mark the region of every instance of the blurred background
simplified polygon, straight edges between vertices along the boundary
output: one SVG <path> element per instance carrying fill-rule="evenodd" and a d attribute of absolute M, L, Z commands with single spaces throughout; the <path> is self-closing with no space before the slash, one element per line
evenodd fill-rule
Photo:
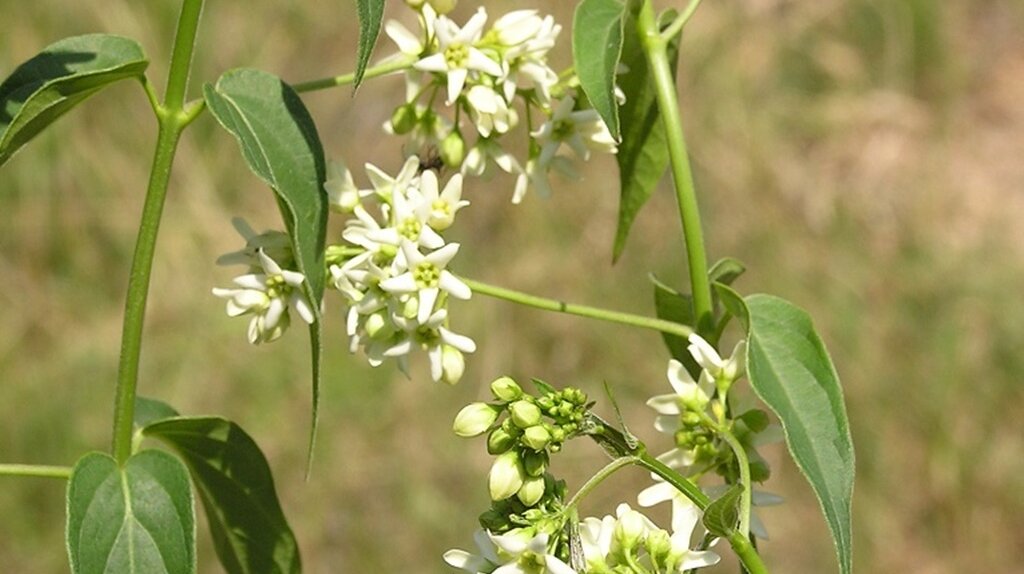
<path fill-rule="evenodd" d="M 743 0 L 705 3 L 687 29 L 679 80 L 711 258 L 732 255 L 749 264 L 738 289 L 776 293 L 811 311 L 842 375 L 859 462 L 855 501 L 855 561 L 858 572 L 1014 572 L 1024 563 L 1024 300 L 1024 4 L 1016 0 Z M 210 288 L 228 284 L 234 271 L 213 265 L 217 255 L 240 247 L 230 218 L 243 215 L 258 228 L 281 227 L 271 194 L 245 167 L 232 140 L 206 115 L 187 133 L 180 148 L 158 250 L 143 353 L 141 391 L 191 414 L 222 413 L 243 425 L 265 449 L 309 572 L 450 572 L 439 556 L 450 547 L 471 548 L 477 514 L 487 507 L 485 445 L 451 435 L 451 420 L 464 403 L 487 397 L 486 383 L 501 374 L 579 386 L 603 402 L 601 382 L 611 383 L 633 429 L 657 451 L 669 446 L 652 430 L 644 399 L 667 389 L 659 335 L 521 308 L 479 297 L 454 307 L 454 326 L 481 344 L 455 389 L 429 383 L 425 361 L 414 362 L 411 382 L 389 365 L 373 370 L 346 350 L 340 298 L 329 298 L 328 351 L 317 462 L 308 483 L 303 475 L 310 400 L 306 336 L 296 331 L 273 345 L 253 348 L 245 340 L 245 320 L 229 320 Z M 86 450 L 107 448 L 127 274 L 156 126 L 139 86 L 125 83 L 88 102 L 34 141 L 0 172 L 0 461 L 70 465 Z M 649 271 L 683 289 L 683 254 L 672 194 L 663 187 L 641 214 L 621 262 L 609 263 L 618 203 L 614 159 L 600 156 L 588 166 L 583 183 L 559 185 L 553 198 L 510 205 L 511 180 L 474 181 L 452 238 L 464 243 L 457 269 L 466 275 L 547 296 L 653 315 Z M 231 66 L 256 66 L 296 81 L 351 71 L 358 32 L 352 1 L 209 1 L 200 33 L 192 93 Z M 179 3 L 173 0 L 0 1 L 0 76 L 60 37 L 98 30 L 139 38 L 153 60 L 149 76 L 162 88 Z M 0 477 L 0 571 L 64 573 L 62 482 Z M 402 89 L 401 78 L 383 78 L 354 93 L 346 88 L 306 95 L 329 157 L 396 170 L 402 164 L 398 143 L 379 131 Z M 830 539 L 812 493 L 776 444 L 769 490 L 786 496 L 787 505 L 761 512 L 773 538 L 763 549 L 774 572 L 835 572 Z M 597 491 L 583 511 L 603 515 L 648 483 L 645 472 L 625 471 Z M 598 448 L 580 441 L 556 459 L 554 470 L 576 487 L 605 461 Z M 552 11 L 567 28 L 554 67 L 567 66 L 572 2 L 516 2 L 484 1 L 492 15 L 528 5 Z M 200 572 L 219 572 L 203 520 L 200 527 Z M 412 22 L 403 4 L 392 1 L 390 16 Z M 463 21 L 475 6 L 463 0 L 455 16 Z M 383 37 L 377 54 L 394 50 Z"/>

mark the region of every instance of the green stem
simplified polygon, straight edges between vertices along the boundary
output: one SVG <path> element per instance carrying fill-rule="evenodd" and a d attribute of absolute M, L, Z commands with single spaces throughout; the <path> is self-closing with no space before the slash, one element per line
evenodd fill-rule
<path fill-rule="evenodd" d="M 352 84 L 354 83 L 356 74 L 353 72 L 347 74 L 308 81 L 292 85 L 293 89 L 300 93 L 320 90 Z M 373 67 L 367 68 L 363 76 L 363 80 L 385 75 L 410 68 L 415 60 L 405 58 L 383 63 Z"/>
<path fill-rule="evenodd" d="M 655 473 L 689 498 L 702 512 L 706 509 L 711 501 L 697 485 L 644 451 L 638 458 L 637 464 Z M 747 536 L 737 530 L 728 536 L 728 541 L 746 569 L 749 574 L 768 574 L 768 570 Z"/>
<path fill-rule="evenodd" d="M 740 516 L 739 533 L 745 537 L 749 535 L 751 509 L 752 503 L 752 485 L 748 458 L 744 448 L 732 432 L 722 426 L 716 426 L 715 430 L 719 435 L 731 448 L 737 460 L 740 474 L 740 482 L 743 489 L 740 501 Z"/>
<path fill-rule="evenodd" d="M 666 41 L 671 41 L 675 36 L 679 34 L 698 8 L 702 0 L 690 0 L 688 6 L 674 19 L 672 23 L 661 32 L 661 37 Z"/>
<path fill-rule="evenodd" d="M 689 480 L 676 471 L 648 453 L 645 452 L 638 457 L 637 464 L 656 474 L 684 494 L 702 511 L 706 509 L 711 502 L 707 495 L 693 482 Z"/>
<path fill-rule="evenodd" d="M 713 327 L 712 301 L 707 261 L 695 188 L 683 130 L 675 83 L 667 53 L 667 42 L 659 30 L 651 0 L 645 0 L 639 13 L 638 26 L 655 87 L 658 104 L 666 130 L 667 142 L 685 242 L 697 326 L 699 332 L 709 332 Z"/>
<path fill-rule="evenodd" d="M 68 479 L 72 472 L 72 468 L 60 466 L 35 465 L 13 464 L 0 464 L 0 476 L 36 477 L 41 478 Z"/>
<path fill-rule="evenodd" d="M 115 403 L 113 442 L 113 455 L 122 466 L 131 455 L 133 422 L 144 319 L 156 242 L 176 149 L 182 131 L 194 117 L 184 113 L 184 104 L 198 24 L 202 10 L 203 0 L 185 0 L 178 23 L 164 102 L 156 108 L 159 132 L 128 285 Z"/>
<path fill-rule="evenodd" d="M 602 482 L 621 468 L 633 464 L 638 464 L 638 459 L 635 457 L 622 457 L 614 460 L 599 471 L 582 486 L 565 505 L 563 512 L 571 511 L 577 507 L 580 501 Z"/>
<path fill-rule="evenodd" d="M 505 300 L 540 309 L 552 311 L 655 330 L 685 338 L 694 333 L 693 329 L 688 326 L 669 321 L 582 305 L 578 305 L 532 295 L 492 285 L 462 277 L 461 279 L 475 292 L 492 297 Z"/>
<path fill-rule="evenodd" d="M 750 541 L 746 536 L 741 535 L 738 531 L 734 531 L 726 538 L 748 574 L 768 574 L 769 571 L 756 550 Z"/>

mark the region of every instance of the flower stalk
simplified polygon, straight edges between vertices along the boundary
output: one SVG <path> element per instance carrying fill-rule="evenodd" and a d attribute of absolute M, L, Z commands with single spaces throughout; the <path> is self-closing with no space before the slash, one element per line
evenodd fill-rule
<path fill-rule="evenodd" d="M 462 280 L 476 293 L 544 310 L 557 312 L 654 330 L 686 338 L 695 331 L 690 327 L 679 323 L 649 317 L 588 306 L 568 303 L 561 301 L 528 294 L 462 277 Z"/>

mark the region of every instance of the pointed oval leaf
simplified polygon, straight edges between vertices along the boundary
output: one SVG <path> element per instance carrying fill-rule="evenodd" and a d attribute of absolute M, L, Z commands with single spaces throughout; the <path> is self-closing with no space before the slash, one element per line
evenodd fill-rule
<path fill-rule="evenodd" d="M 181 456 L 191 471 L 206 512 L 216 551 L 221 563 L 229 574 L 293 574 L 301 571 L 299 548 L 278 501 L 270 468 L 263 454 L 253 439 L 233 422 L 217 417 L 179 417 L 152 423 L 142 431 L 147 436 L 162 440 Z"/>
<path fill-rule="evenodd" d="M 37 55 L 19 66 L 0 86 L 0 166 L 7 162 L 18 150 L 49 125 L 78 104 L 108 85 L 117 81 L 141 76 L 149 65 L 139 44 L 127 38 L 111 35 L 93 34 L 67 38 L 50 45 Z"/>
<path fill-rule="evenodd" d="M 594 109 L 599 113 L 616 141 L 620 138 L 618 107 L 614 95 L 615 77 L 623 46 L 623 23 L 626 7 L 621 0 L 583 0 L 576 8 L 573 25 L 573 56 L 576 72 L 581 86 Z"/>
<path fill-rule="evenodd" d="M 362 81 L 366 69 L 376 44 L 381 28 L 385 6 L 385 0 L 357 0 L 357 9 L 360 27 L 360 31 L 357 58 L 357 67 L 355 72 L 354 87 L 358 88 Z"/>
<path fill-rule="evenodd" d="M 618 76 L 618 83 L 625 96 L 625 103 L 618 108 L 621 131 L 621 140 L 616 157 L 619 169 L 620 185 L 620 198 L 618 224 L 613 247 L 613 262 L 617 261 L 621 254 L 636 216 L 649 199 L 668 168 L 670 160 L 667 146 L 666 131 L 656 99 L 656 95 L 647 60 L 636 26 L 635 18 L 628 11 L 623 28 L 624 35 L 621 61 L 627 71 Z M 667 46 L 668 59 L 673 66 L 673 75 L 679 52 L 679 40 L 677 35 Z M 661 19 L 671 21 L 675 11 L 667 11 Z"/>
<path fill-rule="evenodd" d="M 243 155 L 252 171 L 272 187 L 274 191 L 288 231 L 300 270 L 308 278 L 304 285 L 316 320 L 310 327 L 312 354 L 313 401 L 310 441 L 310 461 L 318 418 L 322 340 L 320 309 L 325 283 L 324 257 L 327 219 L 327 197 L 323 186 L 326 174 L 323 149 L 312 118 L 296 92 L 284 82 L 272 74 L 252 69 L 240 69 L 226 72 L 215 85 L 205 85 L 204 92 L 206 102 L 219 123 L 237 138 Z"/>
<path fill-rule="evenodd" d="M 161 420 L 179 416 L 179 413 L 172 407 L 163 401 L 136 396 L 133 425 L 136 430 L 140 430 L 151 423 Z"/>
<path fill-rule="evenodd" d="M 194 506 L 187 470 L 180 460 L 163 451 L 146 450 L 131 457 L 123 468 L 119 468 L 115 460 L 106 454 L 90 453 L 78 461 L 71 475 L 67 491 L 66 543 L 73 574 L 191 574 L 196 572 Z"/>
<path fill-rule="evenodd" d="M 835 544 L 841 573 L 848 574 L 852 571 L 852 497 L 855 469 L 854 451 L 840 383 L 828 353 L 809 316 L 805 311 L 778 297 L 758 294 L 741 299 L 742 308 L 736 309 L 745 318 L 748 330 L 747 372 L 753 389 L 778 417 L 784 430 L 788 448 L 798 466 L 809 481 L 820 503 Z M 729 297 L 731 306 L 738 307 L 736 297 Z M 719 284 L 718 291 L 729 293 L 730 289 Z"/>
<path fill-rule="evenodd" d="M 743 491 L 743 486 L 734 483 L 728 490 L 715 500 L 705 509 L 702 519 L 703 526 L 712 534 L 726 538 L 734 532 L 740 518 L 740 504 Z"/>

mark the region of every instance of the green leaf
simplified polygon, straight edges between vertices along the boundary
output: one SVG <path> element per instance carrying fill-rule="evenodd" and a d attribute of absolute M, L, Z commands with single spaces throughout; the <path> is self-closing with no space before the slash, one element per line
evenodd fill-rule
<path fill-rule="evenodd" d="M 557 389 L 548 383 L 538 378 L 534 378 L 530 380 L 537 389 L 540 394 L 550 394 L 557 393 Z"/>
<path fill-rule="evenodd" d="M 360 29 L 356 73 L 355 71 L 354 87 L 358 88 L 361 83 L 379 35 L 383 18 L 385 6 L 385 0 L 356 0 Z"/>
<path fill-rule="evenodd" d="M 690 295 L 680 293 L 662 282 L 652 274 L 650 278 L 654 286 L 655 311 L 658 318 L 693 327 L 696 323 L 692 299 Z M 689 343 L 687 338 L 662 332 L 662 337 L 672 357 L 681 362 L 692 376 L 698 377 L 701 369 L 688 350 Z"/>
<path fill-rule="evenodd" d="M 704 527 L 712 534 L 722 537 L 727 537 L 735 530 L 740 518 L 740 505 L 743 488 L 741 484 L 734 484 L 728 490 L 715 500 L 705 509 L 702 520 Z"/>
<path fill-rule="evenodd" d="M 72 574 L 190 574 L 196 572 L 194 507 L 188 473 L 181 461 L 166 452 L 147 450 L 132 456 L 122 469 L 111 456 L 100 453 L 86 454 L 76 465 L 70 478 L 67 493 L 66 540 Z"/>
<path fill-rule="evenodd" d="M 299 270 L 306 276 L 305 290 L 316 319 L 310 330 L 312 353 L 313 401 L 309 451 L 309 459 L 311 463 L 319 410 L 319 393 L 321 377 L 322 329 L 320 311 L 325 282 L 324 258 L 327 218 L 327 199 L 323 184 L 327 177 L 322 146 L 312 119 L 297 93 L 280 79 L 268 73 L 250 69 L 239 69 L 225 73 L 216 84 L 204 86 L 204 95 L 210 110 L 224 128 L 238 139 L 243 155 L 252 171 L 271 186 L 274 191 L 289 233 Z"/>
<path fill-rule="evenodd" d="M 726 257 L 717 261 L 709 270 L 709 278 L 712 283 L 717 282 L 729 286 L 746 271 L 746 266 L 736 258 Z"/>
<path fill-rule="evenodd" d="M 123 37 L 100 34 L 93 34 L 63 39 L 47 47 L 40 53 L 17 68 L 0 86 L 0 166 L 7 162 L 18 150 L 44 129 L 78 104 L 108 85 L 120 80 L 142 76 L 149 63 L 137 42 Z"/>
<path fill-rule="evenodd" d="M 205 509 L 217 555 L 228 574 L 293 574 L 301 571 L 301 561 L 297 542 L 286 520 L 277 497 L 270 468 L 264 456 L 254 440 L 237 425 L 225 419 L 214 417 L 179 418 L 154 422 L 143 430 L 144 435 L 164 441 L 182 457 L 190 469 Z"/>
<path fill-rule="evenodd" d="M 583 0 L 576 8 L 573 25 L 573 56 L 576 72 L 583 90 L 592 105 L 606 123 L 613 137 L 619 140 L 620 134 L 618 108 L 614 95 L 615 77 L 623 46 L 623 23 L 626 7 L 621 0 Z"/>
<path fill-rule="evenodd" d="M 753 389 L 778 417 L 783 428 L 790 453 L 812 487 L 820 503 L 835 544 L 841 574 L 850 574 L 852 567 L 852 494 L 855 471 L 855 456 L 840 383 L 830 358 L 807 313 L 783 299 L 763 294 L 752 295 L 738 301 L 734 291 L 726 304 L 736 307 L 748 330 L 747 371 Z M 719 292 L 725 294 L 733 290 L 718 284 Z"/>
<path fill-rule="evenodd" d="M 613 249 L 613 262 L 618 260 L 624 248 L 631 228 L 638 213 L 651 196 L 670 165 L 666 131 L 656 99 L 656 92 L 651 77 L 651 73 L 633 15 L 627 15 L 624 26 L 624 37 L 621 60 L 628 72 L 618 76 L 618 82 L 625 95 L 625 102 L 618 110 L 621 127 L 621 140 L 616 157 L 619 169 L 620 187 L 620 198 L 618 224 Z M 676 35 L 667 46 L 668 59 L 673 65 L 678 61 L 679 41 Z M 671 19 L 672 10 L 662 16 Z"/>
<path fill-rule="evenodd" d="M 140 429 L 151 423 L 161 420 L 179 416 L 178 412 L 168 404 L 158 400 L 137 396 L 135 402 L 134 419 L 133 424 L 136 429 Z"/>

